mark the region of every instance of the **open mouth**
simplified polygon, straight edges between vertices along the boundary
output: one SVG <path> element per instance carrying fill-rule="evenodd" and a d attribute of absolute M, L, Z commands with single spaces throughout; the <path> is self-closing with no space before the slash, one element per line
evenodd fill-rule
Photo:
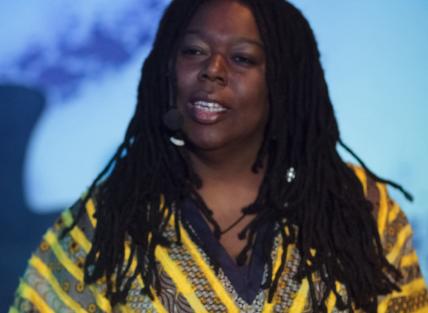
<path fill-rule="evenodd" d="M 227 109 L 218 103 L 216 102 L 203 101 L 199 100 L 194 102 L 193 105 L 195 109 L 208 112 L 225 112 Z"/>
<path fill-rule="evenodd" d="M 213 101 L 199 100 L 191 102 L 189 107 L 190 111 L 191 118 L 196 122 L 203 124 L 211 124 L 216 122 L 221 119 L 222 116 L 228 109 L 217 102 Z"/>

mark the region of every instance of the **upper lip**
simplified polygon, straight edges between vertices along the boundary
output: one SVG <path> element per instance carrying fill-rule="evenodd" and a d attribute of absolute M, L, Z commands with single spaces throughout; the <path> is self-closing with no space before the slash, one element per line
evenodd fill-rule
<path fill-rule="evenodd" d="M 231 108 L 225 103 L 223 101 L 211 96 L 202 94 L 196 94 L 190 98 L 190 102 L 193 104 L 197 101 L 213 102 L 217 103 L 223 107 L 227 109 Z"/>

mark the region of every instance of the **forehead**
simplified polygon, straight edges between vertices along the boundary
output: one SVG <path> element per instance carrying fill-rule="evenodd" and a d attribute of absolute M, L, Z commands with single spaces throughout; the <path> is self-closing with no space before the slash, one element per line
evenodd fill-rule
<path fill-rule="evenodd" d="M 261 41 L 259 31 L 253 14 L 250 8 L 239 1 L 231 0 L 211 0 L 205 2 L 200 6 L 191 20 L 185 32 L 191 32 L 211 34 L 215 34 L 219 36 L 237 36 L 257 41 Z"/>

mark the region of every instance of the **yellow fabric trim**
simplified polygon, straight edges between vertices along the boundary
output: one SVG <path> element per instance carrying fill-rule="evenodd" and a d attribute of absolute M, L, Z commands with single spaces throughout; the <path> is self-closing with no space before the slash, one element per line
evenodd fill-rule
<path fill-rule="evenodd" d="M 70 234 L 75 241 L 84 249 L 84 251 L 88 253 L 91 248 L 91 243 L 87 238 L 80 228 L 76 225 L 70 232 Z M 68 227 L 72 224 L 73 220 L 71 213 L 67 210 L 68 211 L 64 211 L 62 215 L 65 223 Z"/>
<path fill-rule="evenodd" d="M 155 290 L 151 289 L 153 297 L 152 303 L 157 313 L 168 313 L 161 302 L 160 301 L 156 294 Z M 141 278 L 141 276 L 137 276 L 137 281 L 140 285 L 142 289 L 144 286 L 144 284 Z M 130 310 L 132 309 L 127 308 Z M 132 264 L 134 264 L 133 262 Z"/>
<path fill-rule="evenodd" d="M 83 249 L 87 254 L 90 250 L 92 245 L 91 243 L 77 225 L 70 231 L 70 233 L 72 237 Z"/>
<path fill-rule="evenodd" d="M 309 288 L 309 284 L 306 278 L 302 282 L 300 289 L 298 290 L 293 302 L 288 312 L 297 313 L 303 312 L 303 310 L 307 301 L 307 295 Z"/>
<path fill-rule="evenodd" d="M 270 303 L 266 301 L 265 302 L 262 313 L 268 313 L 273 312 L 274 307 L 276 304 L 272 299 L 272 302 Z"/>
<path fill-rule="evenodd" d="M 281 244 L 279 244 L 277 250 L 276 256 L 273 267 L 273 277 L 275 276 L 279 268 L 282 254 L 283 252 L 283 248 Z M 271 303 L 267 302 L 266 298 L 264 305 L 262 313 L 267 313 L 272 312 L 276 304 L 273 300 Z M 291 244 L 288 249 L 286 258 L 288 261 L 291 257 L 291 254 L 294 249 L 294 244 Z"/>
<path fill-rule="evenodd" d="M 416 264 L 418 263 L 418 258 L 416 252 L 413 250 L 410 254 L 403 256 L 401 260 L 399 265 L 400 267 L 404 267 Z"/>
<path fill-rule="evenodd" d="M 408 284 L 401 286 L 400 286 L 402 290 L 398 292 L 396 291 L 387 296 L 379 303 L 378 308 L 378 313 L 383 313 L 387 311 L 389 301 L 395 298 L 408 296 L 415 292 L 423 290 L 426 286 L 423 278 L 418 278 L 420 279 L 415 280 Z M 426 312 L 427 308 L 426 307 L 416 312 Z"/>
<path fill-rule="evenodd" d="M 8 313 L 19 313 L 17 309 L 16 308 L 12 306 L 11 308 L 10 306 Z"/>
<path fill-rule="evenodd" d="M 389 297 L 391 296 L 388 296 L 382 300 L 380 300 L 382 301 L 378 304 L 377 313 L 384 313 L 386 312 L 388 303 L 391 298 Z"/>
<path fill-rule="evenodd" d="M 353 165 L 351 165 L 351 167 L 354 172 L 362 185 L 364 193 L 367 197 L 367 179 L 365 171 L 360 167 Z"/>
<path fill-rule="evenodd" d="M 13 306 L 12 305 L 9 309 L 8 313 L 19 313 L 17 309 Z"/>
<path fill-rule="evenodd" d="M 37 308 L 39 312 L 48 313 L 55 313 L 46 303 L 42 297 L 31 287 L 25 283 L 21 282 L 18 288 L 18 294 L 23 298 L 29 301 Z"/>
<path fill-rule="evenodd" d="M 125 245 L 125 263 L 129 260 L 131 252 L 131 250 L 128 244 L 126 242 Z M 131 262 L 130 270 L 133 271 L 135 270 L 137 265 L 137 261 L 136 261 L 135 257 L 134 257 Z"/>
<path fill-rule="evenodd" d="M 68 210 L 63 211 L 61 215 L 63 220 L 64 220 L 64 222 L 66 226 L 70 226 L 72 224 L 73 220 L 72 214 L 71 213 L 69 209 L 66 209 Z"/>
<path fill-rule="evenodd" d="M 152 303 L 155 309 L 158 313 L 168 313 L 167 311 L 162 304 L 159 299 L 156 295 L 156 293 L 153 289 L 152 291 L 153 297 Z"/>
<path fill-rule="evenodd" d="M 197 265 L 204 273 L 207 280 L 214 291 L 219 298 L 222 303 L 226 306 L 228 312 L 233 313 L 240 313 L 238 308 L 223 285 L 218 279 L 215 274 L 209 266 L 205 261 L 193 242 L 191 240 L 185 229 L 180 226 L 181 238 L 183 243 Z M 170 222 L 174 223 L 174 217 L 172 217 Z"/>
<path fill-rule="evenodd" d="M 121 305 L 117 307 L 120 311 L 120 312 L 125 313 L 134 313 L 135 311 L 130 308 L 126 305 Z"/>
<path fill-rule="evenodd" d="M 428 312 L 428 308 L 427 306 L 423 306 L 425 307 L 422 307 L 419 309 L 413 312 L 414 313 L 426 313 Z"/>
<path fill-rule="evenodd" d="M 207 312 L 203 305 L 192 289 L 190 283 L 174 261 L 170 258 L 166 250 L 162 246 L 157 246 L 155 252 L 156 257 L 159 261 L 166 272 L 174 282 L 177 288 L 188 301 L 193 310 L 198 313 Z"/>
<path fill-rule="evenodd" d="M 418 257 L 415 250 L 414 249 L 411 253 L 406 255 L 402 257 L 399 265 L 400 267 L 404 267 L 418 264 Z"/>
<path fill-rule="evenodd" d="M 60 245 L 54 233 L 50 230 L 43 236 L 50 246 L 53 252 L 57 258 L 64 267 L 68 271 L 79 281 L 83 281 L 83 273 L 78 266 L 73 263 L 68 257 Z"/>
<path fill-rule="evenodd" d="M 58 242 L 56 236 L 49 230 L 45 236 L 45 239 L 49 244 L 53 252 L 58 260 L 68 272 L 76 278 L 79 281 L 83 282 L 84 279 L 84 275 L 81 269 L 71 261 L 62 248 Z M 94 286 L 90 285 L 89 287 L 94 297 L 97 304 L 103 311 L 107 312 L 111 312 L 111 307 L 110 303 Z"/>
<path fill-rule="evenodd" d="M 56 294 L 63 303 L 74 311 L 77 312 L 86 312 L 81 306 L 78 302 L 74 301 L 61 287 L 57 280 L 50 270 L 43 262 L 39 257 L 34 256 L 29 260 L 30 265 L 34 267 L 40 274 L 51 286 Z"/>
<path fill-rule="evenodd" d="M 382 239 L 384 238 L 384 232 L 386 224 L 387 218 L 387 195 L 386 188 L 384 184 L 376 183 L 379 193 L 379 206 L 378 219 L 377 217 L 378 223 L 378 227 L 379 233 Z"/>
<path fill-rule="evenodd" d="M 400 232 L 397 237 L 396 243 L 395 244 L 391 250 L 386 256 L 389 262 L 394 263 L 397 259 L 403 246 L 412 234 L 412 230 L 410 224 L 407 224 Z"/>
<path fill-rule="evenodd" d="M 276 275 L 278 271 L 280 266 L 283 249 L 282 244 L 279 244 L 277 249 L 276 258 L 274 262 L 273 271 L 273 276 L 275 276 Z M 287 260 L 289 260 L 291 258 L 291 254 L 294 249 L 295 249 L 295 245 L 294 244 L 290 244 L 288 248 L 286 259 Z"/>
<path fill-rule="evenodd" d="M 90 285 L 88 287 L 91 291 L 99 308 L 105 312 L 110 312 L 112 311 L 110 302 L 100 292 L 94 287 Z"/>
<path fill-rule="evenodd" d="M 93 227 L 97 226 L 96 225 L 96 219 L 94 217 L 95 212 L 95 208 L 94 201 L 91 199 L 89 199 L 86 205 L 86 209 L 88 217 Z"/>
<path fill-rule="evenodd" d="M 332 292 L 330 292 L 330 294 L 327 299 L 327 305 L 326 303 L 327 308 L 327 312 L 330 313 L 332 312 L 335 306 L 336 302 L 336 297 L 334 293 Z"/>
<path fill-rule="evenodd" d="M 161 194 L 160 197 L 160 209 L 162 209 L 164 207 L 165 203 L 165 199 L 163 194 Z"/>
<path fill-rule="evenodd" d="M 425 282 L 423 278 L 419 278 L 403 286 L 401 286 L 402 291 L 396 294 L 403 295 L 403 294 L 407 295 L 417 291 L 424 290 L 422 289 L 426 288 Z"/>
<path fill-rule="evenodd" d="M 330 292 L 330 294 L 327 300 L 326 307 L 327 305 L 327 312 L 330 313 L 332 312 L 336 305 L 337 299 L 336 294 L 335 296 L 334 292 Z M 339 295 L 341 295 L 343 291 L 343 285 L 342 285 L 337 281 L 336 280 L 335 286 L 337 291 Z"/>
<path fill-rule="evenodd" d="M 401 210 L 397 203 L 393 202 L 393 204 L 388 215 L 388 223 L 390 223 L 394 221 L 397 217 Z"/>

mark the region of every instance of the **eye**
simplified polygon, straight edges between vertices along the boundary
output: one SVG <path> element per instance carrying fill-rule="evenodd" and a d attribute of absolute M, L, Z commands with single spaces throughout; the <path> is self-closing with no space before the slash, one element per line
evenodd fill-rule
<path fill-rule="evenodd" d="M 251 57 L 245 55 L 239 54 L 238 55 L 234 55 L 232 58 L 233 61 L 238 64 L 248 66 L 255 65 L 256 63 L 256 61 Z"/>
<path fill-rule="evenodd" d="M 205 55 L 205 51 L 202 48 L 189 46 L 190 47 L 183 47 L 180 52 L 182 55 L 187 56 L 196 56 Z"/>

